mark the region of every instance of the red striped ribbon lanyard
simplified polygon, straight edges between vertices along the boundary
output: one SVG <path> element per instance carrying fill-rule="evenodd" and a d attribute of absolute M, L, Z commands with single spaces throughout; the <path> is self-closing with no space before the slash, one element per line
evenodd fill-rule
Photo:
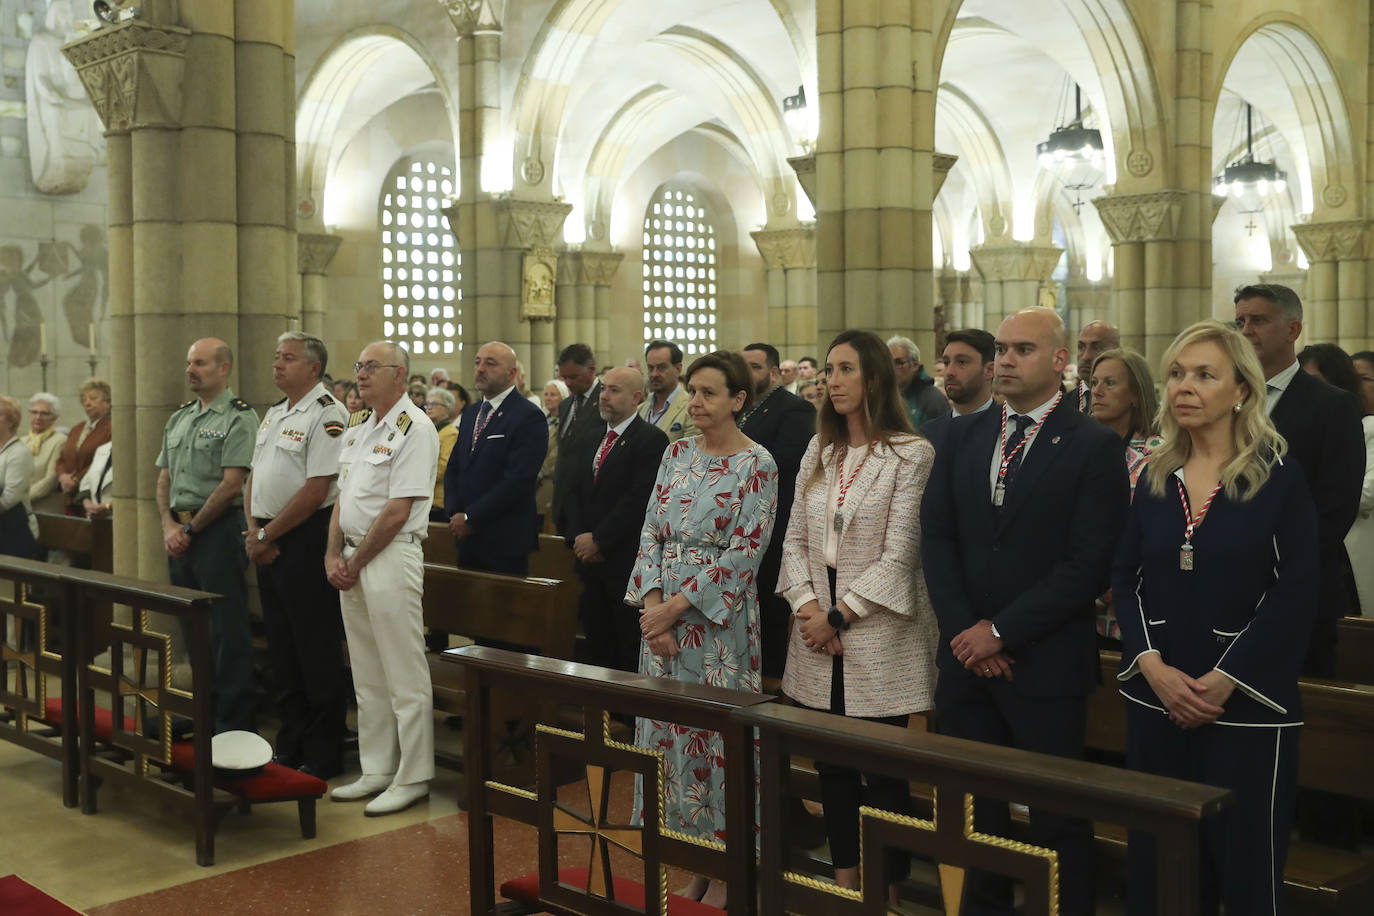
<path fill-rule="evenodd" d="M 1027 444 L 1034 437 L 1045 420 L 1059 405 L 1065 392 L 1061 388 L 1049 410 L 1035 423 L 1026 430 L 1021 440 L 1009 455 L 1003 454 L 1007 438 L 1007 425 L 1010 414 L 1008 405 L 1004 403 L 1002 409 L 1002 422 L 999 437 L 999 454 L 1003 455 L 999 465 L 993 496 L 993 505 L 1000 508 L 1005 501 L 1006 479 L 1010 462 Z"/>
<path fill-rule="evenodd" d="M 839 468 L 840 484 L 836 509 L 834 515 L 833 527 L 837 535 L 841 533 L 844 525 L 844 516 L 842 511 L 847 493 L 849 488 L 857 477 L 867 459 L 869 452 L 866 451 L 846 481 L 843 474 L 843 460 Z"/>
<path fill-rule="evenodd" d="M 1182 506 L 1185 513 L 1185 523 L 1184 542 L 1180 549 L 1180 569 L 1186 571 L 1193 571 L 1194 567 L 1194 549 L 1191 542 L 1196 528 L 1201 525 L 1213 501 L 1224 485 L 1220 480 L 1207 498 L 1197 516 L 1193 516 L 1182 479 L 1176 476 L 1176 482 Z"/>

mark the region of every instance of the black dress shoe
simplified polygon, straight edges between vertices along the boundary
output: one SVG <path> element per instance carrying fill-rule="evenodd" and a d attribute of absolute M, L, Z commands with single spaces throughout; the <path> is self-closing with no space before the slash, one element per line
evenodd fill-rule
<path fill-rule="evenodd" d="M 295 768 L 298 772 L 306 775 L 313 776 L 322 780 L 327 781 L 341 774 L 343 770 L 341 764 L 336 764 L 325 766 L 313 765 L 309 763 L 303 763 Z"/>

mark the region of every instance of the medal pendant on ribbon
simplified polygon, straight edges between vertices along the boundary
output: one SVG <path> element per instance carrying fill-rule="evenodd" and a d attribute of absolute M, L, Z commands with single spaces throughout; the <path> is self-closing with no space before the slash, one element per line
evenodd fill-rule
<path fill-rule="evenodd" d="M 1180 549 L 1180 569 L 1184 571 L 1192 571 L 1194 568 L 1194 549 L 1190 543 L 1185 543 Z"/>
<path fill-rule="evenodd" d="M 837 535 L 841 533 L 843 528 L 844 522 L 843 514 L 837 511 L 834 516 L 833 521 L 833 528 Z"/>
<path fill-rule="evenodd" d="M 1003 483 L 999 481 L 994 488 L 992 503 L 994 507 L 999 507 L 1003 506 L 1005 495 L 1005 487 Z"/>

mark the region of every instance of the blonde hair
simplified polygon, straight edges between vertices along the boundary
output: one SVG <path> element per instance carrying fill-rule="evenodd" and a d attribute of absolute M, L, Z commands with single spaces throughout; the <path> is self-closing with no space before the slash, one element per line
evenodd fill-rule
<path fill-rule="evenodd" d="M 0 395 L 0 416 L 9 427 L 11 435 L 17 435 L 21 415 L 20 406 L 16 399 L 7 395 Z"/>
<path fill-rule="evenodd" d="M 1215 320 L 1206 320 L 1185 329 L 1174 339 L 1161 360 L 1161 372 L 1167 380 L 1173 364 L 1187 347 L 1204 342 L 1214 342 L 1233 363 L 1236 381 L 1249 388 L 1247 395 L 1234 415 L 1232 427 L 1236 455 L 1221 468 L 1220 477 L 1228 500 L 1247 501 L 1266 483 L 1272 468 L 1287 450 L 1286 442 L 1273 425 L 1265 409 L 1265 378 L 1257 356 L 1250 342 L 1232 327 Z M 1192 446 L 1191 437 L 1182 431 L 1172 413 L 1166 397 L 1159 407 L 1158 425 L 1165 442 L 1151 455 L 1146 471 L 1150 492 L 1157 497 L 1163 496 L 1169 477 L 1190 457 Z"/>

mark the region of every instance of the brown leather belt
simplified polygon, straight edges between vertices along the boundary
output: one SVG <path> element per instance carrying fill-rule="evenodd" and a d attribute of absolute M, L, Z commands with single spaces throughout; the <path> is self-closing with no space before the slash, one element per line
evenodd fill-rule
<path fill-rule="evenodd" d="M 180 511 L 174 510 L 173 513 L 177 520 L 183 524 L 190 523 L 199 510 L 185 511 Z"/>

